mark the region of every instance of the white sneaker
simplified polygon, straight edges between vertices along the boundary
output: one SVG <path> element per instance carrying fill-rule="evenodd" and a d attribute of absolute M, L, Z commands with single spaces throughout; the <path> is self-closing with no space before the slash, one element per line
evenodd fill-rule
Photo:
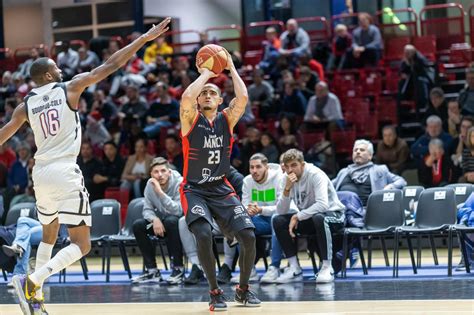
<path fill-rule="evenodd" d="M 266 272 L 262 277 L 260 280 L 261 283 L 276 283 L 276 281 L 280 275 L 280 269 L 274 266 L 269 266 L 268 270 Z"/>
<path fill-rule="evenodd" d="M 318 273 L 316 279 L 316 283 L 330 283 L 334 281 L 334 271 L 332 267 L 333 266 L 323 266 Z"/>
<path fill-rule="evenodd" d="M 299 266 L 297 267 L 292 267 L 286 268 L 282 274 L 276 279 L 276 283 L 285 283 L 298 282 L 303 280 L 303 277 L 302 270 Z"/>
<path fill-rule="evenodd" d="M 259 281 L 259 277 L 256 271 L 256 268 L 254 267 L 251 272 L 249 280 L 249 282 L 257 282 Z M 231 283 L 232 283 L 236 284 L 240 282 L 240 273 L 237 274 L 231 278 Z"/>

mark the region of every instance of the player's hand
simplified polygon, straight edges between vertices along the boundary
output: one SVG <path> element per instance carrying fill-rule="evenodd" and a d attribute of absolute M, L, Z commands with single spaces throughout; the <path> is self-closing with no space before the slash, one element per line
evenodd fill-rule
<path fill-rule="evenodd" d="M 153 221 L 153 230 L 155 235 L 160 237 L 164 237 L 165 231 L 166 233 L 165 228 L 160 219 L 158 218 L 154 218 Z"/>
<path fill-rule="evenodd" d="M 289 227 L 289 233 L 292 238 L 295 238 L 296 236 L 296 234 L 294 232 L 295 229 L 297 229 L 299 220 L 298 219 L 297 215 L 296 214 L 291 217 Z"/>
<path fill-rule="evenodd" d="M 225 69 L 230 71 L 233 68 L 235 68 L 232 57 L 229 52 L 225 49 L 224 49 L 227 55 L 227 64 L 225 68 Z"/>
<path fill-rule="evenodd" d="M 199 68 L 196 62 L 196 67 L 198 71 L 201 75 L 205 75 L 209 77 L 207 78 L 213 78 L 218 76 L 219 75 L 210 70 L 206 68 L 200 67 Z"/>
<path fill-rule="evenodd" d="M 157 25 L 153 25 L 153 27 L 146 33 L 142 35 L 146 40 L 147 41 L 151 41 L 158 37 L 164 33 L 169 30 L 168 24 L 170 23 L 171 19 L 172 18 L 168 17 L 161 22 Z"/>
<path fill-rule="evenodd" d="M 294 183 L 296 183 L 298 179 L 296 175 L 297 174 L 291 173 L 290 172 L 287 176 L 285 186 L 285 190 L 291 190 L 292 186 L 293 188 Z"/>

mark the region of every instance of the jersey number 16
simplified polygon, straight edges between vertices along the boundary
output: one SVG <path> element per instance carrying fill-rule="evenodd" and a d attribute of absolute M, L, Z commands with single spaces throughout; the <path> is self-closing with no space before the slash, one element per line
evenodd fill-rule
<path fill-rule="evenodd" d="M 41 126 L 45 140 L 50 134 L 50 136 L 54 136 L 58 133 L 60 126 L 59 118 L 59 114 L 57 110 L 55 109 L 51 109 L 46 112 L 42 112 L 39 116 Z"/>

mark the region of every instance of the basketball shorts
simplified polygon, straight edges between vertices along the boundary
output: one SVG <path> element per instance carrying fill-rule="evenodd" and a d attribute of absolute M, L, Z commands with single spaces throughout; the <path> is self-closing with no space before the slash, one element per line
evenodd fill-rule
<path fill-rule="evenodd" d="M 84 180 L 81 170 L 74 160 L 69 159 L 65 160 L 55 160 L 50 162 L 36 161 L 32 174 L 33 180 L 33 186 L 35 193 L 38 218 L 41 223 L 47 225 L 57 218 L 60 224 L 65 224 L 74 226 L 83 225 L 91 226 L 91 214 L 89 202 L 89 195 L 84 185 Z"/>
<path fill-rule="evenodd" d="M 232 240 L 237 232 L 243 229 L 250 228 L 254 229 L 255 227 L 246 209 L 241 203 L 232 186 L 224 181 L 220 183 L 208 185 L 182 184 L 180 188 L 181 202 L 188 226 L 198 219 L 203 218 L 213 226 L 213 218 L 223 234 L 227 239 Z"/>

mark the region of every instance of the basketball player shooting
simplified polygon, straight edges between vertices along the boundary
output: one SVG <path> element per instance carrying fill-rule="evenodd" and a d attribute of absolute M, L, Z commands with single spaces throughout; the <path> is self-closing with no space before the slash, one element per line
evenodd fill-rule
<path fill-rule="evenodd" d="M 217 283 L 215 271 L 215 260 L 212 247 L 212 217 L 216 221 L 224 235 L 231 240 L 235 237 L 240 244 L 241 251 L 239 260 L 240 270 L 240 284 L 236 287 L 235 301 L 246 306 L 260 306 L 260 301 L 250 289 L 248 283 L 255 256 L 255 241 L 254 226 L 251 220 L 225 175 L 229 171 L 233 129 L 243 114 L 248 102 L 247 88 L 239 75 L 228 52 L 217 46 L 225 52 L 223 56 L 209 54 L 214 60 L 210 64 L 223 63 L 226 69 L 230 71 L 236 96 L 221 113 L 216 110 L 223 101 L 219 87 L 206 82 L 218 74 L 199 65 L 202 59 L 198 52 L 197 65 L 200 75 L 183 93 L 180 106 L 181 131 L 184 159 L 183 182 L 180 188 L 181 200 L 186 217 L 186 221 L 197 242 L 198 256 L 208 281 L 210 292 L 209 310 L 214 311 L 227 310 L 226 299 Z M 204 60 L 203 64 L 209 63 Z"/>
<path fill-rule="evenodd" d="M 5 143 L 25 122 L 29 123 L 33 131 L 37 149 L 32 177 L 34 185 L 38 218 L 43 226 L 43 237 L 37 251 L 35 272 L 30 275 L 16 275 L 12 280 L 23 314 L 46 314 L 42 286 L 45 279 L 75 262 L 90 251 L 90 236 L 91 216 L 87 190 L 84 186 L 84 179 L 76 161 L 81 146 L 81 127 L 77 111 L 80 96 L 87 87 L 104 79 L 120 68 L 146 43 L 158 37 L 168 30 L 170 18 L 166 18 L 130 44 L 113 54 L 105 63 L 89 72 L 77 75 L 70 81 L 63 83 L 61 71 L 52 59 L 39 57 L 31 66 L 30 75 L 37 86 L 25 97 L 24 102 L 15 109 L 11 120 L 0 131 L 0 144 Z M 67 224 L 71 243 L 51 258 L 53 247 L 56 241 L 60 224 Z"/>

